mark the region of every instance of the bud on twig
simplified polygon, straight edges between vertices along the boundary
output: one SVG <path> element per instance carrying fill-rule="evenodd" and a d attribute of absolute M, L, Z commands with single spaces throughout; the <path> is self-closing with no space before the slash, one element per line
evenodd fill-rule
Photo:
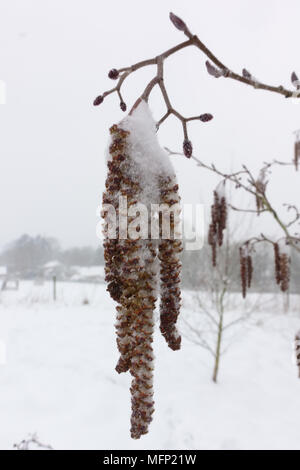
<path fill-rule="evenodd" d="M 179 30 L 184 32 L 188 31 L 188 29 L 184 21 L 180 18 L 171 12 L 170 11 L 169 17 L 174 26 Z"/>
<path fill-rule="evenodd" d="M 184 155 L 188 158 L 190 158 L 192 155 L 193 149 L 192 144 L 190 140 L 184 140 L 183 145 L 183 149 Z"/>
<path fill-rule="evenodd" d="M 212 120 L 213 119 L 213 115 L 209 113 L 205 113 L 205 114 L 200 115 L 199 119 L 203 122 L 208 122 Z"/>
<path fill-rule="evenodd" d="M 117 69 L 113 68 L 115 69 L 111 69 L 108 74 L 108 77 L 111 79 L 115 80 L 119 77 L 119 73 Z"/>
<path fill-rule="evenodd" d="M 122 101 L 121 103 L 120 101 L 120 107 L 123 112 L 125 112 L 127 108 L 126 103 Z"/>
<path fill-rule="evenodd" d="M 219 69 L 214 66 L 207 60 L 205 64 L 208 72 L 210 75 L 216 78 L 218 78 L 224 75 L 224 74 L 223 70 Z"/>
<path fill-rule="evenodd" d="M 252 76 L 250 72 L 246 69 L 244 68 L 242 71 L 242 73 L 243 77 L 249 80 L 252 80 Z"/>
<path fill-rule="evenodd" d="M 93 105 L 96 106 L 100 105 L 103 101 L 104 99 L 102 95 L 100 95 L 94 100 Z"/>
<path fill-rule="evenodd" d="M 300 89 L 300 82 L 298 77 L 296 73 L 294 71 L 291 76 L 291 81 L 294 87 L 298 90 Z"/>

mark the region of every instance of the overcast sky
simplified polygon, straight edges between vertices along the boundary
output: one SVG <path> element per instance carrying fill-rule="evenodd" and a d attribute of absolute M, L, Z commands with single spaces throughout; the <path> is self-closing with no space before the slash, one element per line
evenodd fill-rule
<path fill-rule="evenodd" d="M 106 74 L 110 68 L 125 66 L 155 55 L 184 40 L 183 34 L 174 28 L 167 17 L 170 10 L 182 17 L 193 31 L 228 66 L 239 73 L 244 66 L 260 79 L 271 84 L 290 86 L 290 74 L 294 69 L 300 73 L 299 36 L 300 0 L 205 0 L 173 1 L 116 0 L 111 2 L 98 0 L 0 0 L 0 78 L 7 83 L 7 103 L 0 106 L 0 246 L 24 233 L 56 236 L 65 246 L 90 244 L 96 246 L 96 209 L 101 200 L 106 171 L 104 156 L 109 127 L 123 117 L 116 96 L 110 96 L 98 109 L 92 106 L 93 97 L 112 86 Z M 206 125 L 195 122 L 190 126 L 190 137 L 193 142 L 196 155 L 227 170 L 246 163 L 257 172 L 262 161 L 277 158 L 290 161 L 293 151 L 293 131 L 300 127 L 300 106 L 278 95 L 255 90 L 231 80 L 213 78 L 207 75 L 204 64 L 206 59 L 199 50 L 188 48 L 167 60 L 166 67 L 166 81 L 171 99 L 180 112 L 188 116 L 210 111 L 216 118 Z M 209 206 L 217 179 L 196 167 L 193 162 L 183 158 L 174 157 L 184 202 L 203 202 Z M 299 201 L 299 176 L 282 168 L 275 175 L 270 192 L 277 204 Z M 154 69 L 150 67 L 131 76 L 122 92 L 129 107 L 134 102 L 154 73 Z M 173 149 L 181 149 L 182 135 L 179 123 L 170 118 L 160 130 L 161 143 Z M 159 92 L 155 92 L 150 102 L 155 116 L 159 118 L 164 110 Z M 258 220 L 257 230 L 276 231 L 270 221 Z"/>

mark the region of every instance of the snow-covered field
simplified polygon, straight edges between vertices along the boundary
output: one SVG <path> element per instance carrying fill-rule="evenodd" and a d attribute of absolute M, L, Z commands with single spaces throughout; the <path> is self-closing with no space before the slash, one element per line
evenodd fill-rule
<path fill-rule="evenodd" d="M 38 287 L 29 282 L 21 282 L 19 291 L 2 292 L 0 298 L 0 339 L 6 343 L 7 356 L 5 364 L 0 365 L 0 449 L 10 449 L 30 433 L 36 432 L 41 441 L 58 449 L 300 449 L 300 383 L 292 357 L 292 340 L 296 331 L 300 326 L 300 313 L 258 313 L 251 317 L 251 322 L 240 330 L 239 339 L 222 359 L 219 384 L 211 382 L 212 366 L 211 359 L 204 350 L 183 338 L 182 351 L 176 352 L 169 350 L 157 330 L 154 345 L 156 358 L 155 385 L 156 410 L 149 434 L 137 441 L 131 440 L 129 436 L 130 398 L 129 393 L 130 375 L 117 375 L 114 369 L 117 358 L 114 330 L 114 306 L 103 285 L 73 284 L 57 284 L 58 301 L 54 304 L 50 282 Z M 183 315 L 189 315 L 190 294 L 185 293 Z M 89 304 L 83 305 L 84 298 L 89 299 Z"/>

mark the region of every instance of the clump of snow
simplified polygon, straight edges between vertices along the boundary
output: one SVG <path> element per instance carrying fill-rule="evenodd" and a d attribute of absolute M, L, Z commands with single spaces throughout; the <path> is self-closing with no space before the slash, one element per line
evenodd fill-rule
<path fill-rule="evenodd" d="M 0 275 L 3 276 L 7 274 L 7 267 L 5 266 L 0 266 Z"/>
<path fill-rule="evenodd" d="M 285 254 L 289 256 L 290 254 L 290 246 L 286 239 L 284 238 L 283 238 L 278 241 L 278 245 L 280 254 Z"/>
<path fill-rule="evenodd" d="M 226 198 L 225 190 L 225 186 L 226 180 L 222 180 L 217 186 L 215 190 L 216 193 L 220 201 L 222 198 Z"/>
<path fill-rule="evenodd" d="M 133 171 L 137 170 L 139 174 L 132 175 L 141 183 L 142 192 L 140 201 L 146 205 L 159 202 L 159 197 L 158 176 L 174 176 L 174 170 L 169 157 L 166 151 L 162 149 L 157 139 L 156 124 L 148 105 L 143 99 L 133 112 L 121 121 L 120 126 L 121 128 L 130 132 L 127 139 L 128 145 L 127 149 L 128 153 L 136 165 L 133 167 Z"/>

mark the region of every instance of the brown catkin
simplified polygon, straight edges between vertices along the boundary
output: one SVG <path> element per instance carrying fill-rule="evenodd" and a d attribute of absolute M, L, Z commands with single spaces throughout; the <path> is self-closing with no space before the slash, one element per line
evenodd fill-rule
<path fill-rule="evenodd" d="M 240 247 L 239 251 L 240 255 L 240 272 L 242 288 L 242 292 L 243 298 L 245 298 L 247 293 L 247 289 L 251 287 L 252 278 L 253 272 L 253 263 L 252 258 L 249 252 L 249 247 L 247 243 L 246 244 L 241 247 Z"/>
<path fill-rule="evenodd" d="M 281 282 L 280 286 L 283 293 L 284 292 L 288 291 L 289 286 L 290 274 L 290 259 L 288 255 L 289 254 L 283 253 L 281 254 L 280 255 L 280 270 Z"/>
<path fill-rule="evenodd" d="M 217 250 L 217 246 L 222 246 L 223 242 L 223 233 L 226 228 L 227 218 L 227 206 L 225 197 L 219 195 L 217 189 L 214 192 L 214 202 L 211 208 L 211 222 L 209 226 L 208 238 L 208 242 L 211 247 L 212 251 L 212 263 L 214 267 L 216 266 Z M 224 185 L 224 181 L 220 183 Z"/>
<path fill-rule="evenodd" d="M 250 288 L 251 286 L 252 281 L 253 267 L 252 258 L 248 253 L 247 260 L 247 282 L 248 280 L 247 287 Z"/>
<path fill-rule="evenodd" d="M 153 364 L 152 338 L 153 334 L 153 313 L 155 306 L 155 287 L 156 279 L 153 264 L 156 257 L 156 249 L 151 240 L 132 240 L 128 238 L 111 240 L 107 236 L 104 241 L 104 253 L 106 265 L 106 280 L 108 284 L 108 289 L 113 299 L 118 302 L 116 327 L 117 341 L 120 357 L 115 370 L 120 373 L 129 370 L 133 377 L 132 387 L 131 385 L 132 403 L 131 434 L 133 438 L 138 438 L 147 432 L 153 411 L 153 388 L 152 384 Z M 109 149 L 111 158 L 108 164 L 108 174 L 106 182 L 106 191 L 103 197 L 103 202 L 112 204 L 119 216 L 119 196 L 126 196 L 128 209 L 137 202 L 140 195 L 141 189 L 135 172 L 134 163 L 127 152 L 127 144 L 126 139 L 129 133 L 114 125 L 110 130 L 113 139 Z M 107 212 L 103 218 L 107 217 Z"/>
<path fill-rule="evenodd" d="M 145 261 L 145 265 L 143 270 L 139 272 L 138 279 L 135 283 L 139 286 L 136 293 L 136 297 L 133 299 L 132 318 L 132 354 L 130 370 L 133 377 L 131 388 L 132 402 L 131 431 L 131 437 L 137 439 L 148 432 L 148 426 L 152 420 L 152 415 L 154 411 L 153 390 L 153 363 L 154 359 L 152 346 L 154 325 L 153 312 L 156 300 L 155 296 L 156 280 L 153 268 L 156 254 L 151 241 L 143 240 L 144 244 L 144 249 L 148 250 L 148 257 Z"/>
<path fill-rule="evenodd" d="M 274 250 L 275 272 L 275 276 L 276 282 L 280 287 L 281 291 L 284 292 L 288 291 L 290 279 L 290 255 L 286 252 L 281 252 L 279 243 L 274 243 Z"/>
<path fill-rule="evenodd" d="M 160 330 L 170 348 L 174 350 L 180 349 L 181 342 L 181 338 L 177 331 L 176 326 L 177 319 L 180 311 L 181 295 L 179 286 L 180 280 L 181 263 L 179 257 L 182 250 L 182 243 L 180 239 L 176 239 L 176 224 L 173 211 L 170 214 L 170 236 L 167 240 L 162 238 L 162 227 L 160 227 L 159 253 L 160 265 L 160 291 L 161 295 L 160 304 Z M 180 198 L 178 194 L 178 187 L 175 178 L 165 177 L 167 178 L 160 177 L 160 183 L 161 203 L 169 207 L 180 203 Z M 164 218 L 161 217 L 161 224 Z"/>
<path fill-rule="evenodd" d="M 243 247 L 240 247 L 239 252 L 240 250 L 240 271 L 242 286 L 242 295 L 244 299 L 246 297 L 247 287 L 247 258 L 245 257 Z"/>
<path fill-rule="evenodd" d="M 298 376 L 300 379 L 300 330 L 297 334 L 296 332 L 295 341 L 295 348 L 296 364 L 298 368 Z"/>
<path fill-rule="evenodd" d="M 274 259 L 275 271 L 275 275 L 276 283 L 279 284 L 280 284 L 281 280 L 280 265 L 280 260 L 279 247 L 278 243 L 274 243 L 273 248 L 274 246 Z"/>

